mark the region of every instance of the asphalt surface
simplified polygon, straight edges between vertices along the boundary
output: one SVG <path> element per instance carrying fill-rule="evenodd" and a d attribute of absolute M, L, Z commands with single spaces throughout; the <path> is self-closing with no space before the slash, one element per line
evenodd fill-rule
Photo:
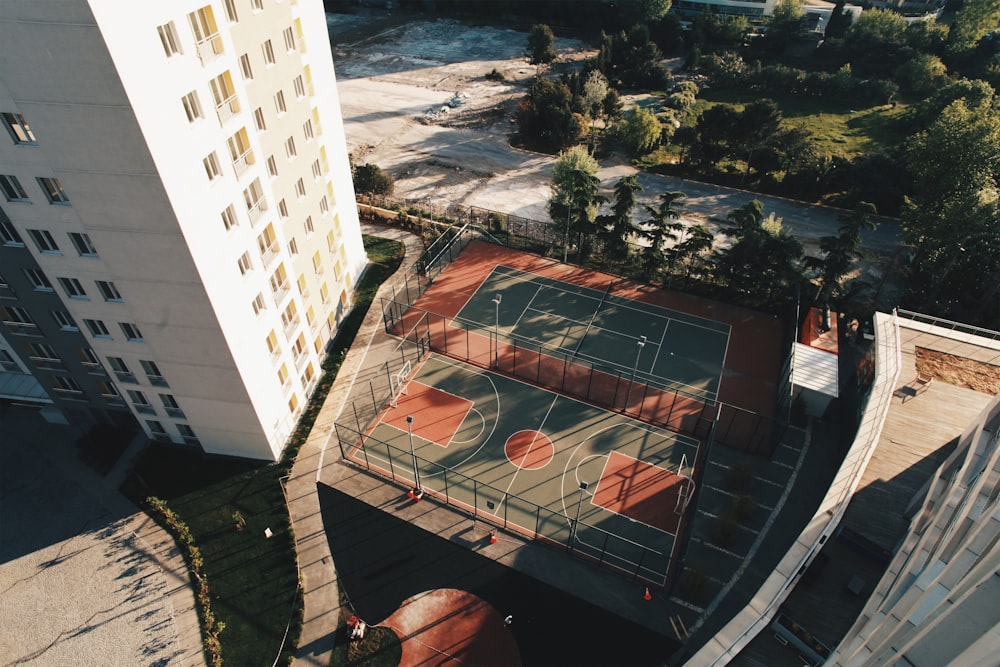
<path fill-rule="evenodd" d="M 355 612 L 366 622 L 376 624 L 393 613 L 405 599 L 425 591 L 441 588 L 463 589 L 489 602 L 502 616 L 513 615 L 511 630 L 517 642 L 524 665 L 660 665 L 679 646 L 668 639 L 587 602 L 471 551 L 469 547 L 437 536 L 321 482 L 317 486 L 324 526 L 342 590 L 348 595 Z M 411 504 L 401 493 L 400 508 Z"/>

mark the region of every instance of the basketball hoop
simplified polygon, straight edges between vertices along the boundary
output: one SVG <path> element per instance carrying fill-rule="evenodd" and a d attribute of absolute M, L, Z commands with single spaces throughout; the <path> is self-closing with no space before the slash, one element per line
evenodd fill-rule
<path fill-rule="evenodd" d="M 407 395 L 408 389 L 408 384 L 407 380 L 412 370 L 412 365 L 411 361 L 407 360 L 399 371 L 390 377 L 391 396 L 389 401 L 390 407 L 397 408 L 400 395 Z"/>

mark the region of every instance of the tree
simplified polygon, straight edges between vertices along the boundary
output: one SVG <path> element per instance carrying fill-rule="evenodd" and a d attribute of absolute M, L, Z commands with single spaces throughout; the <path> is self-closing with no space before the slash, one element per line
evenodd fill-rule
<path fill-rule="evenodd" d="M 560 154 L 554 165 L 551 185 L 552 191 L 548 206 L 549 214 L 554 227 L 564 231 L 564 262 L 568 251 L 570 232 L 578 237 L 577 246 L 580 258 L 585 257 L 589 248 L 588 239 L 595 231 L 594 225 L 599 204 L 604 199 L 599 195 L 598 163 L 583 146 L 574 146 Z"/>
<path fill-rule="evenodd" d="M 355 190 L 357 194 L 391 195 L 394 189 L 394 182 L 391 176 L 382 171 L 377 165 L 367 163 L 362 165 L 354 167 L 353 177 Z"/>
<path fill-rule="evenodd" d="M 636 205 L 637 193 L 643 189 L 636 175 L 623 176 L 617 183 L 614 192 L 614 202 L 611 215 L 599 216 L 597 220 L 598 229 L 597 234 L 603 245 L 603 249 L 607 259 L 614 261 L 624 260 L 627 255 L 629 238 L 636 230 L 632 221 L 632 211 Z"/>
<path fill-rule="evenodd" d="M 665 241 L 677 241 L 677 232 L 683 229 L 683 225 L 679 220 L 681 214 L 680 209 L 686 196 L 683 192 L 676 191 L 663 193 L 659 197 L 660 203 L 658 207 L 644 206 L 652 217 L 640 230 L 640 234 L 647 243 L 642 253 L 642 264 L 644 275 L 649 279 L 653 278 L 663 267 L 667 262 L 670 256 L 664 247 Z"/>
<path fill-rule="evenodd" d="M 805 12 L 800 0 L 778 0 L 771 16 L 766 19 L 767 31 L 761 41 L 765 50 L 773 54 L 783 54 L 788 47 L 803 36 L 806 32 Z"/>
<path fill-rule="evenodd" d="M 660 140 L 662 129 L 661 125 L 652 111 L 641 107 L 636 107 L 626 111 L 618 128 L 623 142 L 631 152 L 639 154 L 648 152 L 658 144 Z"/>
<path fill-rule="evenodd" d="M 853 23 L 844 38 L 844 44 L 854 71 L 860 75 L 887 74 L 913 54 L 912 50 L 907 47 L 907 26 L 906 19 L 896 12 L 884 9 L 871 9 L 863 12 Z"/>
<path fill-rule="evenodd" d="M 828 40 L 840 38 L 844 36 L 851 25 L 853 21 L 853 15 L 849 12 L 845 10 L 845 0 L 838 0 L 833 10 L 824 33 L 824 38 Z"/>
<path fill-rule="evenodd" d="M 588 74 L 582 88 L 581 94 L 579 96 L 579 102 L 585 114 L 593 119 L 597 119 L 603 115 L 603 103 L 611 89 L 606 78 L 600 71 L 595 69 Z"/>
<path fill-rule="evenodd" d="M 553 47 L 555 39 L 553 32 L 548 25 L 542 24 L 536 24 L 531 27 L 528 36 L 528 43 L 527 54 L 532 64 L 544 64 L 552 62 L 556 57 L 556 53 Z"/>
<path fill-rule="evenodd" d="M 894 79 L 905 90 L 920 93 L 927 93 L 938 89 L 947 78 L 947 68 L 938 56 L 924 53 L 917 53 L 895 69 Z"/>
<path fill-rule="evenodd" d="M 1000 5 L 994 0 L 965 0 L 955 15 L 949 35 L 947 50 L 948 55 L 956 59 L 963 59 L 971 56 L 985 35 L 994 30 L 1000 21 Z"/>
<path fill-rule="evenodd" d="M 842 279 L 848 272 L 855 259 L 862 256 L 861 245 L 861 233 L 866 230 L 871 231 L 877 227 L 877 223 L 870 217 L 876 213 L 875 206 L 867 202 L 860 202 L 851 213 L 839 217 L 841 223 L 838 236 L 825 236 L 820 239 L 820 247 L 825 257 L 819 262 L 815 262 L 820 271 L 821 286 L 816 301 L 825 303 L 830 297 L 836 297 L 843 289 Z"/>
<path fill-rule="evenodd" d="M 684 285 L 687 286 L 688 279 L 693 275 L 700 279 L 710 266 L 707 260 L 708 253 L 712 250 L 714 242 L 714 236 L 707 226 L 700 224 L 687 227 L 685 238 L 676 247 L 676 259 L 684 267 L 685 275 Z"/>
<path fill-rule="evenodd" d="M 520 134 L 527 139 L 535 139 L 543 150 L 559 150 L 578 142 L 584 133 L 584 121 L 580 115 L 573 112 L 573 100 L 571 92 L 566 84 L 548 79 L 540 76 L 533 83 L 524 99 L 519 103 L 515 117 L 519 127 Z"/>

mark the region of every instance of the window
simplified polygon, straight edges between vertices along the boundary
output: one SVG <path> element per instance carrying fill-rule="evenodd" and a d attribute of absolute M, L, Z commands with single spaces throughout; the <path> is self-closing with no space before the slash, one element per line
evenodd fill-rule
<path fill-rule="evenodd" d="M 121 396 L 116 386 L 112 383 L 104 381 L 98 381 L 97 384 L 98 389 L 102 397 L 110 403 L 121 404 Z"/>
<path fill-rule="evenodd" d="M 61 254 L 57 245 L 51 233 L 45 230 L 32 229 L 27 231 L 40 252 L 47 254 Z"/>
<path fill-rule="evenodd" d="M 11 224 L 4 220 L 0 219 L 0 241 L 5 246 L 10 246 L 23 247 L 23 242 L 16 229 Z"/>
<path fill-rule="evenodd" d="M 10 134 L 15 144 L 22 145 L 37 145 L 36 140 L 23 115 L 15 113 L 3 112 L 0 116 L 4 125 Z"/>
<path fill-rule="evenodd" d="M 98 369 L 103 372 L 100 361 L 95 351 L 89 347 L 81 347 L 76 349 L 76 352 L 82 366 L 92 369 Z"/>
<path fill-rule="evenodd" d="M 187 15 L 196 44 L 196 50 L 203 65 L 224 52 L 222 41 L 214 17 L 214 13 L 211 6 L 205 6 Z"/>
<path fill-rule="evenodd" d="M 252 307 L 255 315 L 258 315 L 266 309 L 266 306 L 264 298 L 262 294 L 259 292 L 252 302 Z"/>
<path fill-rule="evenodd" d="M 61 310 L 53 310 L 51 313 L 59 328 L 64 331 L 79 331 L 79 329 L 75 322 L 68 312 Z"/>
<path fill-rule="evenodd" d="M 227 70 L 218 76 L 210 80 L 209 84 L 211 89 L 216 110 L 220 123 L 223 123 L 240 111 L 240 107 L 230 72 Z"/>
<path fill-rule="evenodd" d="M 140 364 L 146 377 L 152 385 L 166 387 L 168 384 L 165 379 L 157 364 L 150 360 L 140 360 Z"/>
<path fill-rule="evenodd" d="M 130 383 L 136 383 L 135 377 L 128 366 L 125 360 L 119 357 L 108 356 L 108 361 L 118 380 Z"/>
<path fill-rule="evenodd" d="M 305 97 L 305 87 L 302 75 L 297 75 L 293 81 L 294 88 L 297 98 L 301 99 Z"/>
<path fill-rule="evenodd" d="M 297 325 L 299 322 L 295 301 L 293 299 L 288 305 L 282 313 L 281 317 L 283 325 L 288 329 L 290 329 Z"/>
<path fill-rule="evenodd" d="M 323 195 L 320 200 L 319 205 L 320 211 L 325 214 L 329 212 L 329 204 L 326 195 Z"/>
<path fill-rule="evenodd" d="M 143 336 L 139 328 L 134 323 L 119 323 L 120 327 L 126 338 L 129 342 L 144 342 Z"/>
<path fill-rule="evenodd" d="M 289 379 L 289 375 L 286 364 L 282 364 L 277 373 L 279 383 L 283 388 L 288 383 Z"/>
<path fill-rule="evenodd" d="M 340 281 L 341 277 L 341 262 L 337 259 L 334 266 L 334 273 L 336 281 Z"/>
<path fill-rule="evenodd" d="M 273 224 L 268 224 L 257 237 L 258 248 L 262 257 L 266 260 L 270 259 L 270 255 L 277 252 L 278 246 L 273 226 Z"/>
<path fill-rule="evenodd" d="M 253 267 L 251 258 L 248 252 L 244 252 L 241 256 L 238 261 L 238 265 L 241 275 L 246 275 Z"/>
<path fill-rule="evenodd" d="M 297 414 L 298 404 L 298 400 L 297 395 L 293 393 L 290 398 L 288 402 L 289 412 L 293 414 Z"/>
<path fill-rule="evenodd" d="M 4 349 L 0 348 L 0 370 L 12 373 L 25 373 L 22 369 L 10 353 L 10 352 Z"/>
<path fill-rule="evenodd" d="M 260 131 L 262 132 L 266 130 L 266 124 L 264 114 L 262 108 L 258 107 L 254 112 L 254 122 L 256 130 Z"/>
<path fill-rule="evenodd" d="M 288 218 L 288 212 L 287 205 L 284 199 L 280 199 L 278 206 L 278 210 L 280 217 L 284 218 Z"/>
<path fill-rule="evenodd" d="M 290 159 L 294 158 L 297 154 L 294 139 L 293 137 L 289 137 L 285 142 L 285 146 L 286 156 Z"/>
<path fill-rule="evenodd" d="M 334 252 L 336 246 L 335 237 L 333 231 L 329 231 L 326 238 L 327 242 L 328 250 L 330 253 Z"/>
<path fill-rule="evenodd" d="M 313 257 L 312 262 L 313 269 L 316 274 L 322 274 L 323 270 L 321 254 L 319 251 L 316 251 Z"/>
<path fill-rule="evenodd" d="M 83 394 L 83 390 L 79 384 L 74 378 L 62 376 L 50 376 L 50 382 L 54 391 L 67 394 Z"/>
<path fill-rule="evenodd" d="M 325 281 L 321 286 L 319 293 L 320 294 L 321 302 L 325 305 L 329 304 L 329 289 Z"/>
<path fill-rule="evenodd" d="M 43 272 L 38 269 L 31 268 L 23 270 L 28 280 L 31 284 L 34 290 L 50 292 L 54 291 L 50 282 Z"/>
<path fill-rule="evenodd" d="M 319 180 L 322 176 L 322 168 L 319 160 L 317 158 L 312 164 L 312 173 L 315 180 Z"/>
<path fill-rule="evenodd" d="M 192 91 L 182 97 L 182 104 L 189 122 L 193 122 L 198 119 L 204 117 L 198 96 L 196 91 Z"/>
<path fill-rule="evenodd" d="M 160 398 L 167 415 L 173 418 L 178 418 L 182 419 L 185 418 L 184 412 L 182 410 L 174 397 L 169 394 L 160 394 Z"/>
<path fill-rule="evenodd" d="M 242 54 L 239 58 L 239 62 L 241 74 L 244 81 L 250 81 L 254 78 L 248 54 Z"/>
<path fill-rule="evenodd" d="M 307 325 L 312 326 L 315 321 L 315 311 L 313 306 L 309 306 L 306 312 L 306 317 Z"/>
<path fill-rule="evenodd" d="M 238 15 L 235 6 L 235 0 L 224 0 L 224 7 L 225 11 L 228 21 L 233 23 L 238 22 Z"/>
<path fill-rule="evenodd" d="M 258 179 L 254 179 L 248 188 L 243 191 L 246 206 L 251 222 L 255 222 L 267 208 L 263 190 Z"/>
<path fill-rule="evenodd" d="M 83 257 L 97 257 L 98 253 L 88 234 L 82 233 L 70 232 L 68 235 L 78 254 Z"/>
<path fill-rule="evenodd" d="M 58 179 L 54 178 L 49 178 L 41 177 L 36 179 L 39 185 L 45 194 L 50 204 L 69 204 L 69 200 Z"/>
<path fill-rule="evenodd" d="M 300 274 L 297 280 L 297 287 L 300 295 L 307 299 L 309 293 L 305 273 Z"/>
<path fill-rule="evenodd" d="M 283 114 L 287 111 L 286 105 L 283 93 L 280 89 L 274 96 L 274 100 L 277 112 L 279 116 Z"/>
<path fill-rule="evenodd" d="M 28 353 L 29 358 L 36 363 L 41 362 L 41 365 L 62 365 L 63 362 L 53 347 L 45 343 L 30 343 L 25 346 Z"/>
<path fill-rule="evenodd" d="M 7 201 L 12 202 L 26 202 L 30 201 L 27 195 L 16 176 L 10 175 L 0 175 L 0 187 Z"/>
<path fill-rule="evenodd" d="M 203 159 L 203 164 L 207 175 L 210 181 L 214 180 L 222 175 L 221 169 L 216 152 L 214 151 Z"/>
<path fill-rule="evenodd" d="M 85 325 L 92 336 L 96 338 L 107 339 L 111 339 L 110 333 L 104 322 L 100 320 L 88 319 L 84 319 Z"/>
<path fill-rule="evenodd" d="M 59 277 L 58 280 L 68 297 L 74 299 L 89 299 L 80 281 L 75 278 Z"/>
<path fill-rule="evenodd" d="M 136 411 L 143 414 L 155 414 L 155 410 L 149 402 L 144 393 L 138 390 L 128 389 L 127 393 L 132 404 Z"/>
<path fill-rule="evenodd" d="M 251 5 L 255 12 L 263 11 L 263 0 L 251 0 Z"/>
<path fill-rule="evenodd" d="M 229 230 L 238 225 L 238 222 L 234 206 L 231 204 L 221 212 L 221 217 L 226 230 Z"/>
<path fill-rule="evenodd" d="M 278 268 L 275 271 L 269 278 L 269 283 L 275 298 L 276 302 L 281 300 L 288 288 L 287 279 L 287 275 L 283 264 L 279 264 Z"/>
<path fill-rule="evenodd" d="M 308 236 L 314 233 L 314 226 L 313 221 L 311 216 L 307 216 L 306 220 L 304 222 L 304 228 Z"/>
<path fill-rule="evenodd" d="M 278 177 L 278 171 L 275 159 L 273 155 L 268 157 L 266 162 L 268 174 L 272 177 Z"/>
<path fill-rule="evenodd" d="M 183 424 L 176 424 L 177 429 L 184 441 L 190 444 L 198 444 L 198 439 L 194 432 L 189 425 Z"/>
<path fill-rule="evenodd" d="M 276 359 L 280 354 L 280 348 L 278 345 L 277 337 L 275 331 L 271 330 L 265 340 L 267 348 L 273 359 Z"/>
<path fill-rule="evenodd" d="M 314 134 L 312 121 L 311 119 L 306 121 L 303 125 L 303 133 L 306 141 L 310 141 L 314 138 Z"/>
<path fill-rule="evenodd" d="M 290 239 L 288 245 L 289 253 L 295 256 L 299 252 L 296 239 L 294 237 Z"/>
<path fill-rule="evenodd" d="M 172 57 L 181 53 L 174 23 L 171 22 L 158 26 L 157 29 L 163 48 L 167 57 Z"/>
<path fill-rule="evenodd" d="M 288 26 L 283 32 L 284 43 L 286 48 L 286 51 L 290 52 L 294 51 L 296 47 L 294 34 L 292 28 Z"/>
<path fill-rule="evenodd" d="M 293 344 L 292 349 L 293 356 L 297 361 L 301 358 L 303 354 L 307 353 L 307 344 L 304 335 L 301 332 Z"/>
<path fill-rule="evenodd" d="M 306 189 L 304 184 L 304 180 L 301 178 L 296 181 L 295 190 L 297 195 L 300 199 L 306 197 Z"/>
<path fill-rule="evenodd" d="M 253 153 L 250 144 L 246 127 L 242 128 L 227 140 L 227 144 L 232 162 L 235 170 L 238 176 L 242 175 L 255 161 Z"/>
<path fill-rule="evenodd" d="M 144 420 L 150 433 L 155 438 L 161 438 L 167 436 L 167 434 L 162 425 L 161 422 L 154 420 Z"/>
<path fill-rule="evenodd" d="M 272 65 L 276 63 L 272 45 L 270 40 L 266 40 L 262 45 L 262 49 L 264 60 L 267 65 Z"/>
<path fill-rule="evenodd" d="M 95 281 L 101 294 L 105 301 L 110 302 L 123 302 L 123 298 L 113 282 L 111 281 Z"/>

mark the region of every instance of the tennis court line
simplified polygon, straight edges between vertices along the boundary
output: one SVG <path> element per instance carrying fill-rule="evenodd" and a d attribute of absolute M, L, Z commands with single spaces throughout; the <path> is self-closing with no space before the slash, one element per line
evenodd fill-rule
<path fill-rule="evenodd" d="M 657 351 L 650 368 L 649 374 L 652 375 L 659 357 L 660 353 L 662 350 L 666 332 L 670 324 L 669 318 L 662 332 L 660 341 L 657 345 Z"/>
<path fill-rule="evenodd" d="M 543 286 L 539 286 L 536 290 L 520 315 L 512 326 L 508 331 L 512 333 L 516 328 L 527 312 L 531 309 L 531 305 L 541 290 Z M 534 311 L 537 312 L 545 312 L 543 311 Z"/>

